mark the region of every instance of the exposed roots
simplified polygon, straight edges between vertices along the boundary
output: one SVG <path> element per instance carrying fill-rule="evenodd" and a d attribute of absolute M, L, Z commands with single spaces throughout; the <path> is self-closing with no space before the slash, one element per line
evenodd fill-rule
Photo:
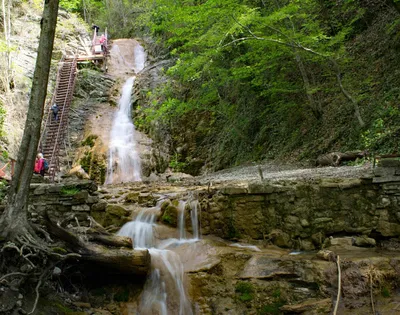
<path fill-rule="evenodd" d="M 371 304 L 372 314 L 376 314 L 375 307 L 373 292 L 373 288 L 375 284 L 376 284 L 380 285 L 382 281 L 384 278 L 384 274 L 374 266 L 371 264 L 368 269 L 367 272 L 368 277 L 370 286 L 370 296 Z"/>
<path fill-rule="evenodd" d="M 36 309 L 40 294 L 39 293 L 39 289 L 42 284 L 42 281 L 45 275 L 48 274 L 51 269 L 54 268 L 55 264 L 53 264 L 53 265 L 46 269 L 40 276 L 37 284 L 35 288 L 36 297 L 35 300 L 32 310 L 27 314 L 33 314 L 35 310 Z"/>
<path fill-rule="evenodd" d="M 335 315 L 337 314 L 338 306 L 340 301 L 341 291 L 341 276 L 340 259 L 338 254 L 337 258 L 337 262 L 336 260 L 338 272 L 338 288 L 337 297 L 333 314 Z"/>
<path fill-rule="evenodd" d="M 26 230 L 26 234 L 14 234 L 13 241 L 5 242 L 0 249 L 0 272 L 4 274 L 0 278 L 0 284 L 12 290 L 18 290 L 27 281 L 36 281 L 35 291 L 36 297 L 32 310 L 28 312 L 20 308 L 20 312 L 24 313 L 33 314 L 36 310 L 40 294 L 40 288 L 57 264 L 69 258 L 80 258 L 81 256 L 75 253 L 68 253 L 62 254 L 53 251 L 53 249 L 35 234 L 33 235 Z M 36 227 L 35 230 L 38 231 L 42 230 L 41 233 L 47 240 L 51 240 L 50 236 L 47 232 L 40 228 Z"/>

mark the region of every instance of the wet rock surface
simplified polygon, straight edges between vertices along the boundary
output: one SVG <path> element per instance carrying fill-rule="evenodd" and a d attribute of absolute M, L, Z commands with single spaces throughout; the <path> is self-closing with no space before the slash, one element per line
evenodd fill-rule
<path fill-rule="evenodd" d="M 382 234 L 376 234 L 377 228 L 385 227 L 384 231 L 396 231 L 394 217 L 383 213 L 391 213 L 397 209 L 397 184 L 379 183 L 357 179 L 337 179 L 312 181 L 282 181 L 278 183 L 244 182 L 240 184 L 229 182 L 212 185 L 194 185 L 191 181 L 175 183 L 153 182 L 104 186 L 98 190 L 90 181 L 76 182 L 75 187 L 82 187 L 71 196 L 61 197 L 64 185 L 36 184 L 32 186 L 32 199 L 59 210 L 59 217 L 73 215 L 83 225 L 86 219 L 81 214 L 96 216 L 110 221 L 104 225 L 117 231 L 126 222 L 136 217 L 144 208 L 154 212 L 156 219 L 155 234 L 160 244 L 173 237 L 179 240 L 179 201 L 198 199 L 200 207 L 199 217 L 203 235 L 200 241 L 182 243 L 176 242 L 165 245 L 180 256 L 188 279 L 187 288 L 194 307 L 199 314 L 331 314 L 336 298 L 338 275 L 336 257 L 340 256 L 342 276 L 342 297 L 339 306 L 340 314 L 362 314 L 369 311 L 371 283 L 376 308 L 383 314 L 393 314 L 393 308 L 399 299 L 395 289 L 400 273 L 400 253 L 395 242 L 390 243 Z M 101 287 L 105 294 L 101 302 L 95 297 L 95 291 L 91 291 L 85 299 L 74 302 L 90 304 L 73 304 L 73 310 L 103 314 L 134 314 L 137 309 L 141 287 L 132 283 L 129 289 L 119 285 L 113 288 Z M 188 240 L 192 237 L 190 224 L 193 207 L 187 203 L 185 219 Z M 374 215 L 375 220 L 352 219 L 350 214 L 357 206 L 357 215 L 363 216 Z M 123 289 L 127 297 L 118 302 L 112 299 L 112 293 Z M 52 194 L 58 194 L 60 204 L 42 200 Z M 386 219 L 388 223 L 371 227 Z M 324 248 L 324 253 L 312 249 Z M 71 218 L 69 224 L 74 225 L 75 219 Z M 173 211 L 166 212 L 169 206 Z M 167 213 L 169 218 L 162 217 Z"/>

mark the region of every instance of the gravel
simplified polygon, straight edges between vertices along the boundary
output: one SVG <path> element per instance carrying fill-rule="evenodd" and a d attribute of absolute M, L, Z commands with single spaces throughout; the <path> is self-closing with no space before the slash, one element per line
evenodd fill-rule
<path fill-rule="evenodd" d="M 282 180 L 307 180 L 323 178 L 367 178 L 373 176 L 372 165 L 368 163 L 358 166 L 323 167 L 303 167 L 299 165 L 286 165 L 269 162 L 267 163 L 236 167 L 196 177 L 195 180 L 202 184 L 205 184 L 209 182 L 218 183 L 227 182 L 252 181 L 261 179 L 260 173 L 262 173 L 263 178 L 272 182 Z"/>

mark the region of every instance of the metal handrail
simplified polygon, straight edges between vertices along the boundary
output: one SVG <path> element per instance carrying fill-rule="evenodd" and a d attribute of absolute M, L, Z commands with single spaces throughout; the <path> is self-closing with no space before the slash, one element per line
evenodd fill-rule
<path fill-rule="evenodd" d="M 60 142 L 60 138 L 64 133 L 68 118 L 69 105 L 72 98 L 73 92 L 75 85 L 75 81 L 77 65 L 77 55 L 71 63 L 69 77 L 68 81 L 68 85 L 66 89 L 64 101 L 62 105 L 62 108 L 60 117 L 56 136 L 54 141 L 54 145 L 49 165 L 50 166 L 50 170 L 49 174 L 53 182 L 54 180 L 55 174 L 59 167 L 58 158 L 57 156 L 59 148 Z"/>
<path fill-rule="evenodd" d="M 42 151 L 42 141 L 45 133 L 47 129 L 47 126 L 51 118 L 51 113 L 50 115 L 52 103 L 53 104 L 54 104 L 54 100 L 58 90 L 59 84 L 60 74 L 60 70 L 62 66 L 65 59 L 65 58 L 63 55 L 59 63 L 59 65 L 57 71 L 56 82 L 56 86 L 53 93 L 52 97 L 48 103 L 47 104 L 48 109 L 47 112 L 47 118 L 46 118 L 44 127 L 39 140 L 39 147 L 41 153 Z M 45 105 L 44 111 L 46 110 L 46 106 Z"/>

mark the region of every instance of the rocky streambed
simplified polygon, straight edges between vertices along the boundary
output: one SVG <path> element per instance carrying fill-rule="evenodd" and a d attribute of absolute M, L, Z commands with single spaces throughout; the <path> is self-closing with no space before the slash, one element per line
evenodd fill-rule
<path fill-rule="evenodd" d="M 66 191 L 61 188 L 49 190 L 41 184 L 35 187 L 31 209 L 33 217 L 40 221 L 42 209 L 60 209 L 52 214 L 61 218 L 68 212 L 70 222 L 63 222 L 73 228 L 83 228 L 89 224 L 87 217 L 91 216 L 108 230 L 116 232 L 126 223 L 136 219 L 144 210 L 154 213 L 153 233 L 156 244 L 178 255 L 183 266 L 185 277 L 184 286 L 195 314 L 330 314 L 335 306 L 338 289 L 338 265 L 336 259 L 340 256 L 341 282 L 341 295 L 338 306 L 338 314 L 363 314 L 371 312 L 372 307 L 381 314 L 396 314 L 400 299 L 397 289 L 400 273 L 400 253 L 398 249 L 398 197 L 400 193 L 400 182 L 375 182 L 372 176 L 358 178 L 321 178 L 272 181 L 265 180 L 204 183 L 192 179 L 169 182 L 150 182 L 104 186 L 95 191 L 90 184 L 88 194 L 76 191 L 77 196 L 67 196 L 72 200 L 84 203 L 68 210 L 57 206 L 57 192 Z M 86 314 L 135 314 L 140 308 L 143 290 L 146 286 L 145 278 L 130 278 L 129 282 L 105 277 L 104 281 L 91 279 L 78 290 L 69 290 L 67 308 Z M 166 296 L 179 296 L 179 292 L 171 291 Z M 193 216 L 196 211 L 198 223 L 193 226 Z M 45 201 L 53 193 L 53 201 Z M 73 191 L 69 182 L 69 191 Z"/>

